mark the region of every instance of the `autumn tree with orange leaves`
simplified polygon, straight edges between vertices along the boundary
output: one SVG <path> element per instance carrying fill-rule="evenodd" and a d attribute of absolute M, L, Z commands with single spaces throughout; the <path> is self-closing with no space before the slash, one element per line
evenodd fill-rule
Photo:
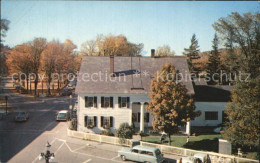
<path fill-rule="evenodd" d="M 15 73 L 20 74 L 18 73 L 23 73 L 26 75 L 21 75 L 22 78 L 23 76 L 26 81 L 27 91 L 28 93 L 28 80 L 29 74 L 31 71 L 32 70 L 30 62 L 31 62 L 30 55 L 30 48 L 28 44 L 22 44 L 15 46 L 11 51 L 10 49 L 8 56 L 7 54 L 7 58 L 6 62 L 9 70 L 9 73 Z"/>
<path fill-rule="evenodd" d="M 153 117 L 153 129 L 159 130 L 168 134 L 169 140 L 169 146 L 171 143 L 171 135 L 179 131 L 179 126 L 183 126 L 189 121 L 200 115 L 200 111 L 195 111 L 195 106 L 194 101 L 191 96 L 187 94 L 188 90 L 186 89 L 184 85 L 178 82 L 178 72 L 172 64 L 166 64 L 160 68 L 159 73 L 155 73 L 154 77 L 151 82 L 151 87 L 150 85 L 151 93 L 148 95 L 151 99 L 146 109 L 152 112 Z"/>

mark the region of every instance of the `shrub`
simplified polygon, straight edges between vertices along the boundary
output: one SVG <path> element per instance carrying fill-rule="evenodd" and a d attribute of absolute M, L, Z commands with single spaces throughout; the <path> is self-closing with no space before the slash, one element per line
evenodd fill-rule
<path fill-rule="evenodd" d="M 110 136 L 114 136 L 114 135 L 110 129 L 107 129 L 103 130 L 101 134 L 103 135 Z"/>
<path fill-rule="evenodd" d="M 134 131 L 133 127 L 129 126 L 129 124 L 127 123 L 122 123 L 119 128 L 116 132 L 116 136 L 120 138 L 127 139 L 132 139 L 133 133 L 134 135 Z"/>
<path fill-rule="evenodd" d="M 69 129 L 73 130 L 77 130 L 77 120 L 78 119 L 74 118 L 70 121 Z"/>

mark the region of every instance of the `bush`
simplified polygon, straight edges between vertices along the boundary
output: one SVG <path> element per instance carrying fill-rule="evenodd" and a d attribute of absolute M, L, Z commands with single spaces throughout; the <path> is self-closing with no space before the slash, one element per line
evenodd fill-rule
<path fill-rule="evenodd" d="M 110 129 L 107 129 L 103 130 L 101 134 L 103 135 L 110 136 L 114 136 L 114 135 Z"/>
<path fill-rule="evenodd" d="M 77 120 L 78 119 L 74 118 L 70 121 L 69 129 L 73 130 L 77 130 Z"/>
<path fill-rule="evenodd" d="M 127 123 L 122 123 L 119 128 L 116 132 L 116 136 L 123 139 L 132 139 L 133 133 L 134 135 L 134 131 L 133 127 L 129 126 L 129 124 Z"/>

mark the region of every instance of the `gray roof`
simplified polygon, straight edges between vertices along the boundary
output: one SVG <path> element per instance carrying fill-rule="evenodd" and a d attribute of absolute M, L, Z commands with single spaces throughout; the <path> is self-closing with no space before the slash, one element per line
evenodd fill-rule
<path fill-rule="evenodd" d="M 161 58 L 139 57 L 132 57 L 132 69 L 131 66 L 131 57 L 115 56 L 114 59 L 114 71 L 116 75 L 115 77 L 111 77 L 113 79 L 116 81 L 110 81 L 110 63 L 110 57 L 93 56 L 83 56 L 82 60 L 76 88 L 76 93 L 99 94 L 105 93 L 106 94 L 118 93 L 122 94 L 131 93 L 146 94 L 150 92 L 150 84 L 153 74 L 160 70 L 160 67 L 168 63 L 172 63 L 179 72 L 184 76 L 189 73 L 187 62 L 185 57 L 167 57 Z M 188 94 L 194 94 L 194 91 L 192 83 L 190 80 L 182 82 L 188 90 Z M 101 77 L 96 81 L 90 80 L 92 74 L 95 80 L 98 78 L 97 75 L 93 75 L 95 73 L 99 73 Z M 83 81 L 84 76 L 82 75 L 86 72 L 85 76 L 87 80 Z M 125 76 L 120 76 L 120 72 L 126 74 Z M 140 72 L 142 73 L 135 73 Z"/>
<path fill-rule="evenodd" d="M 231 91 L 233 88 L 233 86 L 221 85 L 194 85 L 195 95 L 195 99 L 196 101 L 205 102 L 226 102 L 231 101 Z"/>

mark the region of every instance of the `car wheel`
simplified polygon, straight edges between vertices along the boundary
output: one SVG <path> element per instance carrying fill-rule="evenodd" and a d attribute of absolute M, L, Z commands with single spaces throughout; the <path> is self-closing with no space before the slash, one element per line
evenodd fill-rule
<path fill-rule="evenodd" d="M 124 161 L 126 161 L 126 157 L 123 155 L 121 155 L 121 159 Z"/>

